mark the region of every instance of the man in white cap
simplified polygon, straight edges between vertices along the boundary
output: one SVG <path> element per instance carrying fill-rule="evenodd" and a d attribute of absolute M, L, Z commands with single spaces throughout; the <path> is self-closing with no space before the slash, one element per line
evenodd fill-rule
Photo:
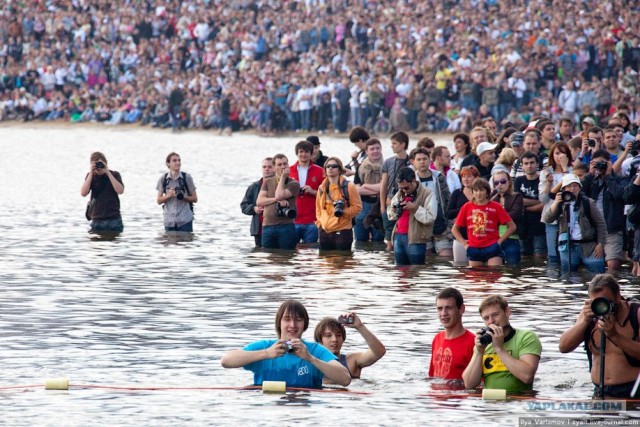
<path fill-rule="evenodd" d="M 562 272 L 575 271 L 582 263 L 590 272 L 601 273 L 605 272 L 604 252 L 607 236 L 607 230 L 605 221 L 595 202 L 582 194 L 582 185 L 578 177 L 573 174 L 566 174 L 562 180 L 562 191 L 556 194 L 556 197 L 550 208 L 543 216 L 543 222 L 548 223 L 558 220 L 559 227 L 558 250 L 560 257 Z"/>
<path fill-rule="evenodd" d="M 491 176 L 491 170 L 496 159 L 495 154 L 495 149 L 498 144 L 493 144 L 489 142 L 483 142 L 478 145 L 476 149 L 477 159 L 473 162 L 473 166 L 477 168 L 480 173 L 480 177 L 489 180 Z"/>

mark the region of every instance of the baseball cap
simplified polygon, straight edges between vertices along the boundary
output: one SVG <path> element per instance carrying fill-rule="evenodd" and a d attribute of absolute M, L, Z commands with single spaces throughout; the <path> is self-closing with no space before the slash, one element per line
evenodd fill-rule
<path fill-rule="evenodd" d="M 487 151 L 495 150 L 498 144 L 492 144 L 489 142 L 482 142 L 477 146 L 476 151 L 477 155 L 479 156 L 483 153 Z"/>
<path fill-rule="evenodd" d="M 587 123 L 593 126 L 595 126 L 596 125 L 595 120 L 591 117 L 585 117 L 582 121 L 582 123 Z"/>
<path fill-rule="evenodd" d="M 313 135 L 306 137 L 306 141 L 310 142 L 314 145 L 320 145 L 320 141 L 318 137 L 318 136 Z"/>

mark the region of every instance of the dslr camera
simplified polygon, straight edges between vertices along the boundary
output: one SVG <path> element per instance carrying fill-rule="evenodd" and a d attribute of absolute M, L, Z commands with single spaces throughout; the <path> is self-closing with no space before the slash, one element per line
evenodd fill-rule
<path fill-rule="evenodd" d="M 591 138 L 590 137 L 587 141 L 589 147 L 591 148 L 595 148 L 597 141 L 595 139 Z"/>
<path fill-rule="evenodd" d="M 404 208 L 403 204 L 401 202 L 397 202 L 392 205 L 392 207 L 393 211 L 398 218 L 403 215 Z"/>
<path fill-rule="evenodd" d="M 573 192 L 565 190 L 561 192 L 561 198 L 563 203 L 568 203 L 575 202 L 576 198 L 576 197 Z"/>
<path fill-rule="evenodd" d="M 595 316 L 600 317 L 606 316 L 610 313 L 614 315 L 617 313 L 617 305 L 615 302 L 604 297 L 600 297 L 593 300 L 591 304 L 591 309 Z"/>
<path fill-rule="evenodd" d="M 338 322 L 341 324 L 353 324 L 354 322 L 354 317 L 352 316 L 344 316 L 342 315 L 338 317 Z"/>
<path fill-rule="evenodd" d="M 179 200 L 183 200 L 185 196 L 180 187 L 175 187 L 174 190 L 176 195 L 176 199 Z"/>
<path fill-rule="evenodd" d="M 334 214 L 337 218 L 343 216 L 344 212 L 345 202 L 342 200 L 337 200 L 333 202 Z"/>
<path fill-rule="evenodd" d="M 602 160 L 595 163 L 594 168 L 600 171 L 606 171 L 608 167 L 608 163 L 605 161 Z"/>
<path fill-rule="evenodd" d="M 105 165 L 102 161 L 97 161 L 95 164 L 96 168 L 98 169 L 102 169 L 106 166 Z"/>
<path fill-rule="evenodd" d="M 291 219 L 295 219 L 297 214 L 296 210 L 294 208 L 286 207 L 281 206 L 279 203 L 276 203 L 276 216 L 281 217 L 285 217 Z"/>
<path fill-rule="evenodd" d="M 489 328 L 487 327 L 483 327 L 480 331 L 481 336 L 480 337 L 480 343 L 485 347 L 492 342 L 492 335 L 493 331 Z"/>

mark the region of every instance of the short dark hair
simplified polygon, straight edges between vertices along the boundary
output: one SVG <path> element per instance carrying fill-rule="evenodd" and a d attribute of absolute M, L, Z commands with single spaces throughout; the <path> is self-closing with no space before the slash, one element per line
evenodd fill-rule
<path fill-rule="evenodd" d="M 283 158 L 287 160 L 288 163 L 288 157 L 286 155 L 279 153 L 280 154 L 276 154 L 273 158 L 274 166 L 276 161 L 276 160 L 281 159 Z"/>
<path fill-rule="evenodd" d="M 459 290 L 451 287 L 448 287 L 439 292 L 436 299 L 447 299 L 451 298 L 455 299 L 456 305 L 459 309 L 464 303 L 463 297 Z"/>
<path fill-rule="evenodd" d="M 281 320 L 286 314 L 290 314 L 304 319 L 304 331 L 308 330 L 309 322 L 309 318 L 308 313 L 306 309 L 302 303 L 296 300 L 287 300 L 281 304 L 276 315 L 275 322 L 275 328 L 279 339 L 281 336 Z"/>
<path fill-rule="evenodd" d="M 535 128 L 541 132 L 542 132 L 547 125 L 554 125 L 554 122 L 550 120 L 546 119 L 541 119 L 536 123 Z"/>
<path fill-rule="evenodd" d="M 423 154 L 430 158 L 431 157 L 429 153 L 425 148 L 421 147 L 417 148 L 415 148 L 410 152 L 409 157 L 412 161 L 417 155 L 418 154 Z"/>
<path fill-rule="evenodd" d="M 409 139 L 408 135 L 404 132 L 403 131 L 400 131 L 393 133 L 390 138 L 392 141 L 396 141 L 404 144 L 405 151 L 407 148 L 408 150 L 409 143 Z"/>
<path fill-rule="evenodd" d="M 567 117 L 562 117 L 559 121 L 559 125 L 561 125 L 563 123 L 567 123 L 573 127 L 574 125 L 573 120 Z"/>
<path fill-rule="evenodd" d="M 613 295 L 616 296 L 620 295 L 620 287 L 614 276 L 608 273 L 595 275 L 589 285 L 588 292 L 590 294 L 598 292 L 608 288 L 610 289 Z"/>
<path fill-rule="evenodd" d="M 429 137 L 423 137 L 418 141 L 417 146 L 419 148 L 424 148 L 431 149 L 435 147 L 435 142 Z"/>
<path fill-rule="evenodd" d="M 541 140 L 541 135 L 540 131 L 534 128 L 526 131 L 525 132 L 525 138 L 528 136 L 533 135 L 539 143 Z"/>
<path fill-rule="evenodd" d="M 596 126 L 592 126 L 587 132 L 587 134 L 592 133 L 603 133 L 603 129 L 600 127 Z"/>
<path fill-rule="evenodd" d="M 101 160 L 105 162 L 106 163 L 108 163 L 106 157 L 103 153 L 99 152 L 93 152 L 90 157 L 90 161 L 92 162 L 96 162 Z"/>
<path fill-rule="evenodd" d="M 397 182 L 412 182 L 416 180 L 416 176 L 415 172 L 412 168 L 408 167 L 402 167 L 397 173 Z"/>
<path fill-rule="evenodd" d="M 472 191 L 475 190 L 485 190 L 486 194 L 487 194 L 487 198 L 489 198 L 491 194 L 491 189 L 490 185 L 486 179 L 482 178 L 479 177 L 474 180 L 471 186 Z"/>
<path fill-rule="evenodd" d="M 174 152 L 172 152 L 167 155 L 165 162 L 168 165 L 170 163 L 171 157 L 176 156 L 180 157 L 178 153 Z"/>
<path fill-rule="evenodd" d="M 295 152 L 297 155 L 299 151 L 302 150 L 309 153 L 312 153 L 314 148 L 314 144 L 309 141 L 305 140 L 303 141 L 299 141 L 295 146 Z"/>
<path fill-rule="evenodd" d="M 314 332 L 314 340 L 319 343 L 322 343 L 322 336 L 324 332 L 327 328 L 336 333 L 340 333 L 345 341 L 346 339 L 346 331 L 345 327 L 341 324 L 334 318 L 328 317 L 324 317 L 316 326 Z"/>
<path fill-rule="evenodd" d="M 539 163 L 539 160 L 538 155 L 530 151 L 526 151 L 521 155 L 520 159 L 521 163 L 524 159 L 535 159 L 536 163 Z"/>
<path fill-rule="evenodd" d="M 360 141 L 366 141 L 370 139 L 370 136 L 366 129 L 360 126 L 355 126 L 357 127 L 352 128 L 349 135 L 349 140 L 353 143 Z"/>
<path fill-rule="evenodd" d="M 596 151 L 595 151 L 592 156 L 592 159 L 599 158 L 603 158 L 608 161 L 611 161 L 611 157 L 609 152 L 605 149 L 600 149 Z"/>
<path fill-rule="evenodd" d="M 581 171 L 588 172 L 589 170 L 589 168 L 587 164 L 583 162 L 579 161 L 575 161 L 573 164 L 573 168 L 574 172 L 579 170 Z"/>
<path fill-rule="evenodd" d="M 437 157 L 442 156 L 443 150 L 448 148 L 445 146 L 436 146 L 432 151 L 431 155 L 433 158 L 434 159 Z"/>

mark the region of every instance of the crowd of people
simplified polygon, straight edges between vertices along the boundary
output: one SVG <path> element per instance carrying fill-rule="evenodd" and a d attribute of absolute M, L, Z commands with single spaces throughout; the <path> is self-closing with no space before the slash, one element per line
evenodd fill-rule
<path fill-rule="evenodd" d="M 541 114 L 555 121 L 564 116 L 578 122 L 589 115 L 598 123 L 612 114 L 616 105 L 627 103 L 632 121 L 637 117 L 640 59 L 640 40 L 635 29 L 639 12 L 632 2 L 563 2 L 559 0 L 499 2 L 492 0 L 394 1 L 342 0 L 201 1 L 151 0 L 113 3 L 91 0 L 35 0 L 24 2 L 4 2 L 0 10 L 0 120 L 61 120 L 70 122 L 139 123 L 165 128 L 214 128 L 223 132 L 251 128 L 268 135 L 278 131 L 344 132 L 355 126 L 372 127 L 372 121 L 381 113 L 389 117 L 395 130 L 419 132 L 440 131 L 470 131 L 476 119 L 490 116 L 500 124 L 517 126 Z M 571 17 L 573 25 L 565 25 L 565 17 Z"/>

